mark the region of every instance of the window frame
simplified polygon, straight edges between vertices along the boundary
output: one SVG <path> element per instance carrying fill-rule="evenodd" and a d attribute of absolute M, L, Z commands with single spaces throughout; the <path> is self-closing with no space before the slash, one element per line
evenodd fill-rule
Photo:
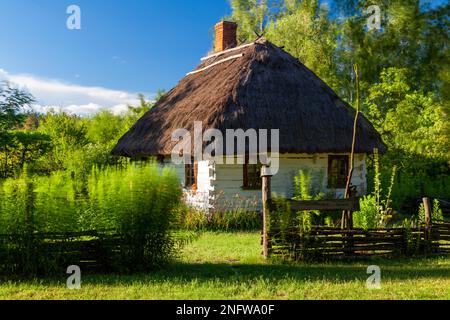
<path fill-rule="evenodd" d="M 243 184 L 242 189 L 245 190 L 258 190 L 262 189 L 262 180 L 260 176 L 261 176 L 262 164 L 258 163 L 259 164 L 249 164 L 249 158 L 250 157 L 246 156 L 245 163 L 243 166 Z M 256 176 L 255 176 L 250 179 L 250 172 L 249 168 L 252 167 L 256 167 L 256 169 L 254 173 Z M 259 171 L 259 176 L 258 174 Z"/>
<path fill-rule="evenodd" d="M 185 188 L 195 191 L 198 189 L 198 163 L 193 163 L 189 164 L 185 164 Z"/>
<path fill-rule="evenodd" d="M 348 155 L 329 155 L 328 158 L 328 188 L 331 189 L 345 189 L 346 187 L 349 172 L 350 160 L 350 156 Z M 345 169 L 346 172 L 345 179 L 343 175 L 341 178 L 339 172 L 336 177 L 332 176 L 334 175 L 333 170 L 333 161 L 337 161 L 344 161 Z M 335 184 L 333 180 L 337 180 Z"/>

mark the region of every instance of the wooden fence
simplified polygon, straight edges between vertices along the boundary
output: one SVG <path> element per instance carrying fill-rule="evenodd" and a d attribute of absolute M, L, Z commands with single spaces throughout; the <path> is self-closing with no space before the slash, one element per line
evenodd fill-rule
<path fill-rule="evenodd" d="M 316 259 L 340 257 L 395 256 L 404 256 L 424 254 L 441 254 L 450 253 L 450 224 L 440 223 L 432 225 L 430 229 L 424 225 L 419 228 L 390 228 L 365 230 L 361 229 L 344 230 L 336 228 L 314 227 L 306 232 L 301 232 L 297 229 L 279 230 L 269 230 L 269 255 L 282 256 L 295 260 L 308 259 Z"/>
<path fill-rule="evenodd" d="M 437 222 L 439 223 L 434 223 L 432 224 L 431 235 L 432 233 L 431 240 L 434 242 L 432 243 L 438 247 L 438 249 L 439 253 L 443 253 L 450 254 L 450 223 L 446 222 Z"/>
<path fill-rule="evenodd" d="M 167 263 L 169 259 L 190 237 L 186 235 L 162 231 L 159 235 L 158 230 L 144 234 L 136 233 L 132 231 L 124 233 L 114 230 L 102 230 L 100 231 L 70 232 L 50 233 L 32 231 L 6 235 L 0 235 L 0 277 L 5 275 L 34 276 L 41 275 L 45 276 L 65 273 L 68 267 L 72 265 L 78 265 L 84 272 L 119 273 L 128 273 L 148 271 Z"/>
<path fill-rule="evenodd" d="M 42 233 L 15 235 L 0 235 L 0 270 L 9 274 L 26 273 L 25 269 L 34 268 L 36 273 L 43 273 L 51 272 L 48 268 L 53 268 L 57 271 L 65 272 L 63 269 L 71 265 L 78 265 L 85 271 L 108 272 L 114 269 L 114 261 L 116 256 L 127 249 L 127 245 L 122 236 L 107 232 L 88 231 L 82 232 Z M 45 270 L 41 270 L 38 264 L 39 259 L 44 259 L 45 263 Z"/>
<path fill-rule="evenodd" d="M 266 259 L 272 255 L 282 256 L 297 260 L 310 258 L 314 259 L 340 257 L 381 256 L 395 255 L 404 256 L 418 254 L 441 254 L 450 253 L 450 224 L 439 220 L 433 223 L 431 213 L 431 204 L 429 199 L 424 198 L 425 212 L 425 223 L 415 228 L 385 228 L 365 230 L 353 227 L 352 218 L 353 212 L 360 211 L 359 198 L 313 201 L 298 201 L 287 199 L 283 201 L 293 212 L 320 210 L 318 211 L 340 210 L 345 211 L 351 222 L 346 224 L 347 228 L 313 227 L 309 230 L 301 230 L 297 228 L 280 229 L 275 226 L 269 228 L 270 214 L 277 209 L 271 198 L 270 180 L 271 176 L 268 170 L 265 166 L 262 171 L 263 227 L 262 236 L 263 254 Z"/>
<path fill-rule="evenodd" d="M 87 231 L 89 232 L 55 233 L 40 234 L 44 248 L 51 252 L 59 252 L 63 261 L 71 264 L 80 266 L 82 270 L 111 272 L 114 255 L 118 253 L 124 248 L 125 243 L 120 235 L 107 232 Z"/>

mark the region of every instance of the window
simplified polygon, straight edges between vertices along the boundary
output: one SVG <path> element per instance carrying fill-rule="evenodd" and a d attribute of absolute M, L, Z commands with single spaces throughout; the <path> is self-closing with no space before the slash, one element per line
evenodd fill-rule
<path fill-rule="evenodd" d="M 329 156 L 328 171 L 328 187 L 331 189 L 342 189 L 346 187 L 349 170 L 349 156 Z"/>
<path fill-rule="evenodd" d="M 185 186 L 186 188 L 190 188 L 193 190 L 197 190 L 198 166 L 198 164 L 186 164 L 185 167 Z"/>
<path fill-rule="evenodd" d="M 246 159 L 246 164 L 244 164 L 243 173 L 243 179 L 244 183 L 243 187 L 244 189 L 255 190 L 261 189 L 262 187 L 261 168 L 262 168 L 261 164 L 248 164 L 248 159 Z"/>

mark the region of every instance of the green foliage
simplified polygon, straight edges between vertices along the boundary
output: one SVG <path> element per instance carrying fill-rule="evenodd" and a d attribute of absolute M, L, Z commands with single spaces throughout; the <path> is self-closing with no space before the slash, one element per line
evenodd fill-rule
<path fill-rule="evenodd" d="M 423 246 L 421 239 L 421 237 L 413 234 L 412 229 L 412 228 L 417 226 L 417 225 L 416 221 L 406 219 L 403 223 L 403 227 L 405 231 L 406 249 L 406 253 L 409 255 L 413 255 L 420 254 L 422 246 Z"/>
<path fill-rule="evenodd" d="M 92 166 L 92 163 L 87 163 L 86 158 L 86 152 L 89 142 L 87 138 L 87 127 L 85 121 L 80 117 L 68 114 L 63 112 L 59 113 L 51 111 L 41 121 L 38 132 L 48 135 L 52 139 L 53 147 L 46 158 L 48 170 L 50 171 L 66 169 L 73 170 L 77 168 L 81 168 L 85 171 Z"/>
<path fill-rule="evenodd" d="M 335 71 L 336 67 L 335 62 L 334 55 L 337 45 L 336 39 L 337 31 L 336 23 L 332 22 L 328 17 L 328 10 L 324 7 L 320 5 L 318 0 L 305 0 L 303 1 L 285 1 L 285 8 L 282 14 L 275 21 L 271 21 L 267 28 L 266 38 L 277 45 L 283 46 L 285 50 L 297 58 L 332 87 L 337 86 L 337 80 Z"/>
<path fill-rule="evenodd" d="M 117 137 L 124 133 L 128 128 L 124 126 L 124 122 L 123 117 L 118 116 L 114 115 L 111 111 L 105 110 L 99 112 L 90 118 L 89 124 L 87 128 L 86 136 L 89 142 L 93 142 L 110 147 L 112 147 L 113 143 L 117 142 Z"/>
<path fill-rule="evenodd" d="M 324 218 L 319 211 L 306 211 L 294 212 L 287 201 L 282 198 L 276 197 L 273 198 L 275 210 L 271 211 L 270 220 L 270 227 L 283 232 L 286 232 L 293 229 L 298 230 L 305 234 L 310 230 L 312 226 L 316 224 L 320 218 Z M 325 195 L 321 191 L 323 187 L 324 175 L 324 171 L 319 171 L 313 174 L 308 170 L 300 170 L 294 178 L 294 200 L 302 200 L 307 201 L 324 199 Z"/>
<path fill-rule="evenodd" d="M 324 198 L 323 189 L 323 183 L 325 175 L 324 170 L 320 170 L 312 173 L 306 169 L 304 169 L 299 171 L 297 175 L 294 178 L 294 200 L 319 200 Z"/>
<path fill-rule="evenodd" d="M 225 232 L 236 231 L 247 231 L 262 230 L 262 218 L 260 214 L 256 212 L 237 208 L 234 210 L 220 211 L 216 211 L 208 213 L 207 212 L 183 205 L 179 213 L 179 223 L 182 229 L 197 231 L 221 231 Z"/>
<path fill-rule="evenodd" d="M 122 245 L 119 251 L 111 253 L 111 269 L 121 271 L 139 271 L 163 264 L 173 255 L 177 244 L 172 232 L 176 221 L 176 211 L 181 199 L 181 192 L 176 174 L 170 169 L 161 170 L 155 165 L 139 165 L 131 163 L 123 168 L 93 169 L 87 178 L 65 172 L 58 172 L 46 177 L 29 176 L 25 173 L 20 179 L 8 179 L 0 185 L 0 234 L 9 234 L 9 238 L 0 240 L 0 255 L 2 259 L 2 266 L 8 272 L 17 272 L 23 274 L 48 273 L 58 272 L 67 267 L 62 260 L 63 254 L 50 250 L 38 235 L 44 233 L 88 231 L 93 230 L 112 233 L 120 237 Z"/>
<path fill-rule="evenodd" d="M 425 205 L 422 202 L 419 207 L 418 218 L 419 222 L 424 223 L 426 222 Z"/>
<path fill-rule="evenodd" d="M 53 110 L 44 115 L 23 111 L 33 102 L 33 98 L 28 93 L 12 88 L 7 84 L 0 87 L 0 159 L 0 174 L 4 177 L 16 176 L 26 162 L 30 167 L 30 171 L 41 174 L 48 174 L 61 170 L 68 170 L 87 175 L 93 165 L 103 166 L 120 164 L 122 160 L 111 155 L 111 151 L 121 136 L 141 117 L 155 105 L 155 101 L 147 101 L 143 96 L 139 94 L 140 106 L 128 106 L 128 111 L 123 114 L 116 115 L 107 110 L 103 110 L 89 117 L 82 117 Z M 160 99 L 164 92 L 159 90 L 156 99 Z"/>
<path fill-rule="evenodd" d="M 306 169 L 299 171 L 297 175 L 294 178 L 294 200 L 302 200 L 306 201 L 313 200 L 320 200 L 326 198 L 322 191 L 325 174 L 323 170 L 317 171 L 313 173 Z M 304 211 L 299 213 L 299 222 L 305 229 L 309 229 L 321 214 L 319 211 Z"/>
<path fill-rule="evenodd" d="M 34 98 L 27 92 L 19 89 L 12 86 L 7 82 L 1 82 L 0 85 L 0 139 L 2 134 L 19 126 L 24 122 L 26 117 L 24 107 L 30 106 L 34 102 Z"/>
<path fill-rule="evenodd" d="M 88 191 L 91 196 L 89 200 L 89 212 L 94 213 L 94 219 L 89 219 L 93 225 L 89 228 L 99 228 L 112 229 L 122 236 L 125 245 L 116 259 L 119 268 L 128 271 L 144 270 L 150 266 L 158 265 L 165 262 L 173 252 L 174 240 L 171 236 L 170 231 L 176 219 L 174 210 L 179 204 L 181 197 L 181 190 L 175 173 L 171 170 L 165 169 L 161 172 L 156 165 L 142 166 L 130 164 L 126 170 L 109 169 L 101 170 L 94 170 L 89 177 Z"/>
<path fill-rule="evenodd" d="M 440 203 L 438 199 L 433 200 L 432 214 L 431 215 L 432 221 L 444 221 L 443 211 L 442 211 L 440 207 Z M 426 222 L 425 215 L 425 204 L 421 203 L 418 214 L 418 220 L 421 224 Z"/>
<path fill-rule="evenodd" d="M 365 102 L 365 107 L 374 124 L 383 135 L 385 141 L 392 150 L 400 150 L 408 153 L 421 155 L 432 158 L 436 158 L 450 161 L 450 127 L 449 123 L 450 111 L 449 106 L 436 100 L 432 93 L 426 94 L 412 89 L 411 77 L 406 69 L 390 68 L 382 71 L 380 83 L 372 86 L 368 91 L 368 95 Z"/>
<path fill-rule="evenodd" d="M 144 96 L 145 95 L 140 94 L 138 95 L 139 101 L 140 102 L 139 106 L 133 106 L 129 105 L 128 108 L 129 113 L 128 113 L 127 117 L 129 121 L 132 121 L 131 125 L 134 125 L 134 122 L 141 117 L 155 106 L 155 102 L 159 101 L 164 95 L 166 91 L 159 89 L 157 92 L 156 96 L 154 101 L 147 101 Z"/>
<path fill-rule="evenodd" d="M 315 71 L 318 75 L 332 86 L 337 84 L 334 69 L 336 68 L 334 56 L 337 44 L 335 40 L 337 35 L 336 24 L 328 18 L 328 11 L 315 0 L 277 0 L 273 1 L 267 0 L 231 0 L 232 14 L 229 18 L 239 24 L 238 37 L 240 43 L 251 41 L 257 38 L 258 33 L 277 45 L 282 46 L 290 53 L 301 60 L 306 66 Z"/>
<path fill-rule="evenodd" d="M 381 220 L 379 207 L 376 200 L 375 196 L 372 195 L 361 198 L 360 205 L 361 208 L 359 212 L 355 212 L 353 215 L 354 226 L 359 228 L 368 229 L 373 229 L 378 227 Z"/>
<path fill-rule="evenodd" d="M 379 155 L 376 149 L 373 157 L 374 169 L 374 188 L 373 194 L 363 198 L 360 202 L 361 211 L 353 213 L 354 219 L 354 226 L 358 228 L 369 229 L 381 227 L 385 227 L 389 222 L 392 217 L 393 210 L 392 205 L 392 199 L 391 199 L 394 189 L 397 173 L 397 168 L 394 166 L 391 172 L 387 193 L 383 193 L 382 171 L 379 159 Z"/>
<path fill-rule="evenodd" d="M 435 221 L 444 221 L 443 211 L 442 210 L 440 206 L 440 203 L 438 199 L 435 199 L 433 202 L 433 206 L 432 219 Z"/>
<path fill-rule="evenodd" d="M 47 152 L 50 147 L 49 137 L 47 135 L 37 134 L 26 130 L 28 114 L 24 111 L 34 102 L 34 99 L 28 92 L 12 87 L 8 82 L 0 83 L 0 168 L 0 176 L 4 178 L 13 174 L 22 168 L 27 163 L 35 160 Z"/>
<path fill-rule="evenodd" d="M 450 194 L 450 175 L 429 176 L 425 174 L 420 174 L 412 175 L 411 173 L 399 172 L 397 175 L 396 183 L 392 193 L 392 206 L 395 210 L 407 213 L 414 214 L 415 212 L 408 211 L 404 212 L 406 210 L 404 206 L 425 196 L 432 198 L 448 198 Z M 387 181 L 389 176 L 389 172 L 383 172 L 383 180 Z M 370 177 L 371 181 L 372 177 Z"/>
<path fill-rule="evenodd" d="M 275 1 L 261 0 L 231 0 L 230 4 L 233 10 L 230 19 L 239 23 L 238 36 L 239 43 L 243 43 L 248 41 L 252 41 L 257 38 L 256 33 L 261 34 L 263 33 L 268 22 L 272 17 L 270 6 L 277 3 Z"/>

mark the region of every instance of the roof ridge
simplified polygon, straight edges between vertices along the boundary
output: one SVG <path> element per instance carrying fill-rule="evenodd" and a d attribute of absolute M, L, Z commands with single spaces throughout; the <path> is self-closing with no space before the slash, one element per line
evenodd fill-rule
<path fill-rule="evenodd" d="M 205 57 L 201 58 L 201 61 L 205 61 L 210 59 L 213 58 L 218 57 L 222 55 L 248 47 L 253 45 L 257 42 L 252 42 L 250 43 L 244 44 L 240 46 L 225 50 Z"/>
<path fill-rule="evenodd" d="M 243 57 L 244 54 L 241 53 L 241 54 L 234 55 L 223 59 L 213 63 L 207 66 L 202 68 L 188 73 L 187 76 L 190 75 L 198 73 L 209 69 L 215 66 L 228 61 L 233 60 L 238 58 Z"/>

